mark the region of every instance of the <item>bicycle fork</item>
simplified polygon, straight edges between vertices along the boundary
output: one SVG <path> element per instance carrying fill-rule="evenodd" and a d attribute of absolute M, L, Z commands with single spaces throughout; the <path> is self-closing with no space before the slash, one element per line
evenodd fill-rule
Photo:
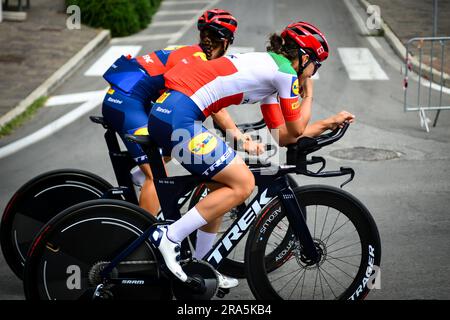
<path fill-rule="evenodd" d="M 291 228 L 295 237 L 300 243 L 301 256 L 305 263 L 312 265 L 318 263 L 320 259 L 320 257 L 306 222 L 306 207 L 299 205 L 297 199 L 293 190 L 286 179 L 285 187 L 278 191 L 278 194 L 285 212 Z"/>

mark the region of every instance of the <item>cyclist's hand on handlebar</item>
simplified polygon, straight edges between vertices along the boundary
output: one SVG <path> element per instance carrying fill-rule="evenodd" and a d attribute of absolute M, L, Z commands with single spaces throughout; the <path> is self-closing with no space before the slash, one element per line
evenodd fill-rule
<path fill-rule="evenodd" d="M 250 135 L 246 134 L 243 134 L 240 139 L 240 140 L 242 144 L 241 146 L 243 150 L 249 154 L 254 155 L 259 155 L 263 153 L 264 153 L 265 149 L 264 144 L 253 141 L 253 140 Z"/>
<path fill-rule="evenodd" d="M 353 123 L 355 119 L 355 116 L 352 114 L 346 111 L 341 111 L 341 112 L 335 115 L 330 118 L 330 125 L 329 129 L 332 130 L 334 130 L 339 127 L 340 128 L 342 128 L 345 122 Z"/>
<path fill-rule="evenodd" d="M 259 143 L 252 140 L 246 140 L 243 144 L 243 148 L 248 154 L 255 155 L 259 155 L 265 152 L 265 146 L 263 143 Z"/>

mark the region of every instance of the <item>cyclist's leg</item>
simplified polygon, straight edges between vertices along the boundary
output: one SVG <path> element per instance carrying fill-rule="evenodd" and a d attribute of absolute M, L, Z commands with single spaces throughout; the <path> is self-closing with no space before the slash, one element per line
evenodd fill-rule
<path fill-rule="evenodd" d="M 169 269 L 182 281 L 186 281 L 187 277 L 179 263 L 179 243 L 186 238 L 189 234 L 222 216 L 232 208 L 245 200 L 252 192 L 254 185 L 254 180 L 253 176 L 245 164 L 225 142 L 210 132 L 200 124 L 194 122 L 204 116 L 190 98 L 176 91 L 170 91 L 162 98 L 158 99 L 151 112 L 149 119 L 150 136 L 163 150 L 169 150 L 174 157 L 190 172 L 207 177 L 224 185 L 210 194 L 191 209 L 177 221 L 166 227 L 158 227 L 149 239 L 159 248 Z M 217 225 L 213 228 L 217 231 Z"/>
<path fill-rule="evenodd" d="M 156 217 L 160 209 L 160 203 L 157 194 L 153 179 L 153 176 L 151 171 L 151 167 L 148 163 L 144 163 L 139 166 L 141 170 L 145 176 L 145 180 L 142 186 L 139 201 L 140 207 L 146 210 Z M 170 162 L 171 158 L 169 157 L 164 157 L 164 163 Z"/>
<path fill-rule="evenodd" d="M 196 205 L 197 209 L 204 214 L 205 219 L 208 221 L 213 221 L 246 200 L 251 194 L 255 185 L 254 176 L 240 157 L 236 156 L 231 163 L 214 175 L 213 180 L 222 183 L 224 186 L 210 193 Z"/>
<path fill-rule="evenodd" d="M 217 153 L 214 158 L 216 160 L 212 165 L 208 164 L 205 171 L 205 166 L 201 165 L 194 166 L 181 162 L 185 168 L 192 172 L 199 174 L 207 172 L 212 176 L 212 180 L 220 183 L 221 187 L 213 191 L 200 201 L 180 219 L 168 227 L 166 235 L 168 239 L 177 242 L 181 241 L 197 229 L 197 241 L 195 257 L 200 260 L 212 248 L 217 233 L 219 229 L 222 216 L 231 209 L 244 201 L 252 193 L 254 186 L 254 177 L 241 158 L 236 155 L 220 138 L 208 136 L 206 144 L 201 142 L 207 150 L 209 142 L 214 144 L 214 139 L 217 139 L 217 145 L 222 146 L 216 149 Z M 220 287 L 225 288 L 231 288 L 237 286 L 239 283 L 237 279 L 224 276 L 217 272 Z M 170 258 L 166 261 L 167 265 L 172 260 L 172 268 L 176 262 Z M 228 161 L 221 160 L 228 154 Z M 178 270 L 182 272 L 181 268 L 175 266 Z M 227 150 L 224 152 L 220 150 Z M 196 138 L 194 137 L 191 142 Z"/>
<path fill-rule="evenodd" d="M 218 218 L 211 221 L 206 225 L 200 228 L 199 230 L 203 231 L 205 233 L 212 233 L 217 234 L 222 222 L 223 216 L 218 217 Z M 209 192 L 212 192 L 222 187 L 223 187 L 223 185 L 218 183 L 208 183 L 206 184 L 209 190 Z M 197 236 L 197 243 L 199 242 L 199 238 Z"/>
<path fill-rule="evenodd" d="M 203 259 L 205 255 L 209 252 L 215 242 L 216 237 L 219 230 L 222 222 L 223 216 L 222 216 L 212 221 L 209 221 L 208 224 L 202 227 L 197 230 L 196 238 L 195 251 L 193 257 L 199 260 Z M 223 186 L 217 183 L 207 183 L 207 186 L 210 192 L 214 191 Z"/>
<path fill-rule="evenodd" d="M 144 163 L 139 166 L 145 176 L 145 180 L 142 186 L 139 199 L 139 203 L 140 207 L 141 207 L 149 212 L 155 217 L 158 213 L 160 208 L 160 204 L 154 184 L 153 177 L 149 163 Z"/>
<path fill-rule="evenodd" d="M 210 188 L 210 192 L 213 196 L 213 198 L 208 198 L 204 208 L 196 208 L 201 212 L 210 212 L 212 211 L 207 207 L 210 206 L 217 208 L 215 202 L 217 198 L 219 202 L 222 202 L 221 197 L 223 196 L 222 191 L 227 191 L 226 197 L 229 198 L 229 191 L 231 191 L 234 196 L 238 198 L 231 203 L 233 204 L 225 204 L 226 208 L 231 205 L 231 209 L 243 202 L 242 198 L 246 199 L 251 194 L 253 175 L 246 178 L 251 183 L 245 186 L 250 189 L 245 190 L 244 186 L 247 180 L 244 182 L 240 181 L 232 182 L 229 177 L 238 177 L 242 175 L 241 168 L 229 172 L 226 168 L 217 174 L 215 178 L 226 180 L 230 184 L 228 185 L 216 184 L 215 188 Z M 194 256 L 194 257 L 201 260 L 212 247 L 215 241 L 216 236 L 222 223 L 223 213 L 218 218 L 207 219 L 208 224 L 197 230 L 196 250 Z M 227 188 L 218 193 L 214 193 L 222 188 Z M 229 166 L 233 168 L 233 162 Z M 197 205 L 203 206 L 199 202 Z M 234 205 L 239 200 L 238 204 Z"/>
<path fill-rule="evenodd" d="M 194 123 L 183 128 L 192 138 L 186 140 L 186 134 L 182 132 L 175 132 L 175 136 L 182 137 L 182 141 L 176 143 L 172 151 L 173 156 L 190 172 L 211 178 L 214 182 L 218 182 L 223 185 L 216 190 L 210 193 L 180 219 L 169 228 L 168 234 L 172 240 L 177 242 L 181 241 L 192 232 L 208 223 L 213 223 L 207 230 L 217 232 L 219 225 L 215 220 L 221 217 L 231 209 L 244 201 L 251 193 L 254 187 L 254 177 L 244 162 L 224 141 L 207 130 L 204 126 Z M 201 224 L 202 218 L 205 223 Z"/>

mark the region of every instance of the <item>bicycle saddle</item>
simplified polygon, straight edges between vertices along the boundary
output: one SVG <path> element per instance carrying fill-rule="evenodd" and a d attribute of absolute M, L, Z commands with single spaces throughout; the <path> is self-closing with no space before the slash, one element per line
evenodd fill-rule
<path fill-rule="evenodd" d="M 125 134 L 125 139 L 129 140 L 128 141 L 136 143 L 142 145 L 147 145 L 147 146 L 152 144 L 152 141 L 148 135 L 137 135 Z"/>
<path fill-rule="evenodd" d="M 105 129 L 108 129 L 108 126 L 105 121 L 103 117 L 99 116 L 91 116 L 89 117 L 92 122 L 98 124 L 102 125 Z"/>

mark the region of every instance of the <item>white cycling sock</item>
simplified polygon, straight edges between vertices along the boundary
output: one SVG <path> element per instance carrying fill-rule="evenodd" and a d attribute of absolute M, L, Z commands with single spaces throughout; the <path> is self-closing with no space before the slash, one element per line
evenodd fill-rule
<path fill-rule="evenodd" d="M 211 233 L 205 232 L 199 229 L 198 228 L 197 233 L 196 246 L 195 253 L 193 257 L 199 260 L 201 260 L 209 251 L 212 247 L 214 243 L 217 233 Z"/>
<path fill-rule="evenodd" d="M 180 243 L 183 240 L 190 234 L 194 231 L 203 226 L 207 224 L 207 222 L 195 207 L 194 207 L 179 219 L 172 224 L 168 226 L 167 236 L 171 241 Z"/>

